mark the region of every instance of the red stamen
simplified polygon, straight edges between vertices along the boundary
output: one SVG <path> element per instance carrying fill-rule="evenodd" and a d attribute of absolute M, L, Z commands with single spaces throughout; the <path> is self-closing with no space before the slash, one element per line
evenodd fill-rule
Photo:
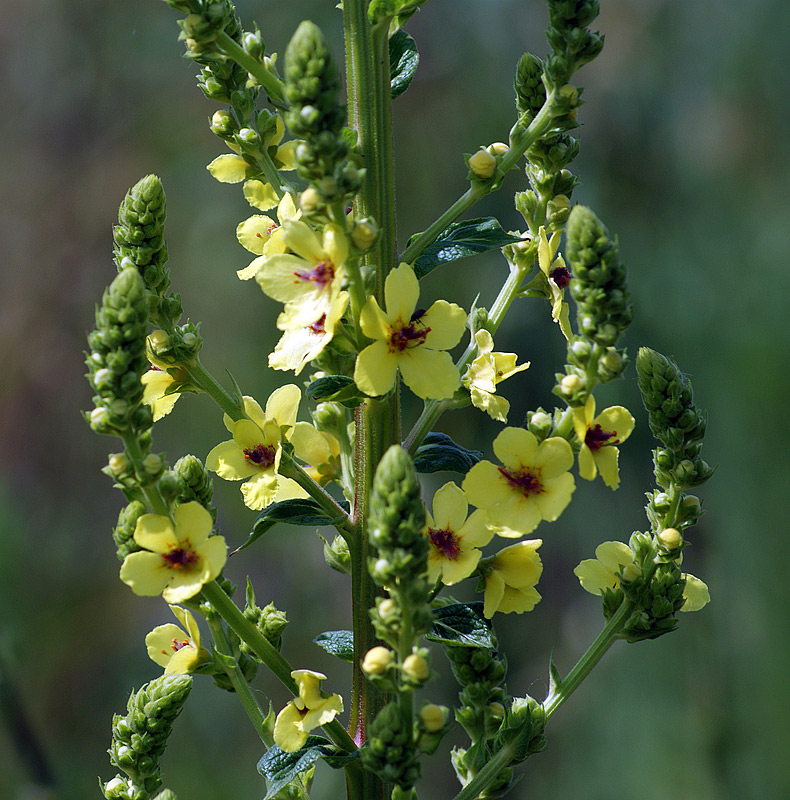
<path fill-rule="evenodd" d="M 267 468 L 274 464 L 276 451 L 275 447 L 271 445 L 267 445 L 260 443 L 251 448 L 244 449 L 244 456 L 246 460 L 262 468 Z"/>
<path fill-rule="evenodd" d="M 588 430 L 585 436 L 585 443 L 591 450 L 595 451 L 606 445 L 612 445 L 620 443 L 618 438 L 613 441 L 609 441 L 612 437 L 616 437 L 616 431 L 610 432 L 603 431 L 600 424 L 597 424 Z"/>
<path fill-rule="evenodd" d="M 539 494 L 543 492 L 544 488 L 539 476 L 530 472 L 513 472 L 504 467 L 498 467 L 499 471 L 512 487 L 520 491 L 526 497 Z"/>
<path fill-rule="evenodd" d="M 189 640 L 187 639 L 180 641 L 174 638 L 172 639 L 171 646 L 173 652 L 177 652 L 181 649 L 189 645 Z M 162 652 L 165 653 L 164 649 Z"/>
<path fill-rule="evenodd" d="M 162 556 L 171 568 L 178 570 L 183 568 L 192 566 L 198 562 L 199 558 L 197 554 L 191 550 L 183 548 L 175 548 Z"/>
<path fill-rule="evenodd" d="M 569 285 L 572 275 L 569 269 L 563 266 L 564 267 L 557 267 L 550 272 L 550 277 L 560 289 L 564 289 Z"/>
<path fill-rule="evenodd" d="M 437 529 L 429 527 L 428 531 L 430 540 L 432 545 L 441 552 L 444 557 L 455 561 L 461 553 L 461 549 L 456 535 L 453 531 L 444 529 Z"/>
<path fill-rule="evenodd" d="M 322 289 L 333 281 L 335 275 L 333 266 L 331 262 L 319 262 L 310 270 L 298 270 L 293 273 L 301 282 L 310 282 L 315 284 Z"/>

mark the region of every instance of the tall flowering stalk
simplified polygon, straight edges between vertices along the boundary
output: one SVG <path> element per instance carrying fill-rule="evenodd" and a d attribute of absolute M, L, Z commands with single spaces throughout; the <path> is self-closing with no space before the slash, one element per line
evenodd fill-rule
<path fill-rule="evenodd" d="M 511 696 L 493 624 L 497 614 L 530 612 L 540 600 L 543 537 L 563 536 L 560 521 L 581 479 L 619 488 L 621 452 L 638 420 L 621 405 L 596 411 L 595 389 L 623 375 L 629 360 L 620 340 L 633 315 L 617 243 L 593 211 L 572 202 L 580 89 L 570 82 L 577 70 L 600 53 L 604 39 L 590 28 L 598 13 L 598 0 L 549 0 L 548 56 L 523 55 L 516 61 L 514 125 L 496 142 L 463 157 L 469 188 L 397 250 L 390 104 L 410 83 L 418 64 L 417 45 L 404 28 L 421 0 L 344 0 L 345 86 L 329 43 L 313 22 L 300 23 L 280 59 L 267 50 L 258 26 L 245 31 L 230 0 L 166 0 L 177 13 L 187 57 L 199 65 L 198 85 L 209 100 L 219 104 L 209 127 L 228 147 L 207 166 L 214 179 L 240 187 L 256 213 L 239 223 L 236 238 L 256 258 L 236 275 L 283 305 L 274 323 L 283 335 L 267 361 L 271 368 L 304 376 L 304 388 L 286 382 L 267 399 L 247 397 L 236 383 L 225 387 L 202 366 L 200 325 L 184 319 L 180 296 L 169 292 L 163 185 L 147 175 L 126 194 L 114 233 L 117 274 L 103 297 L 86 355 L 95 408 L 85 415 L 93 430 L 122 441 L 105 468 L 127 500 L 113 533 L 122 579 L 136 595 L 161 595 L 179 622 L 159 625 L 144 640 L 152 661 L 165 671 L 129 699 L 129 715 L 114 719 L 111 760 L 123 773 L 101 785 L 105 797 L 146 800 L 161 788 L 158 760 L 194 679 L 202 674 L 238 697 L 261 744 L 266 798 L 309 798 L 317 760 L 344 771 L 348 800 L 417 800 L 423 763 L 456 721 L 470 740 L 449 755 L 460 785 L 456 800 L 502 796 L 516 779 L 516 766 L 546 746 L 546 725 L 615 640 L 654 639 L 676 628 L 680 611 L 700 610 L 710 598 L 704 582 L 680 569 L 687 531 L 703 512 L 693 490 L 713 473 L 701 457 L 705 418 L 693 401 L 690 383 L 673 362 L 644 347 L 637 357 L 638 382 L 658 448 L 653 452 L 657 489 L 648 493 L 647 528 L 620 541 L 590 542 L 574 572 L 584 590 L 601 597 L 605 627 L 566 676 L 550 663 L 547 697 Z M 259 546 L 262 533 L 279 523 L 336 529 L 323 548 L 328 565 L 349 577 L 353 630 L 325 632 L 315 641 L 350 663 L 348 687 L 332 686 L 309 664 L 291 662 L 286 613 L 258 602 L 250 575 L 242 606 L 226 573 L 229 547 Z M 514 306 L 524 313 L 525 299 L 555 322 L 568 354 L 552 388 L 558 406 L 529 410 L 519 425 L 499 387 L 531 364 L 496 348 L 497 329 Z M 460 258 L 500 248 L 504 257 L 501 287 L 491 306 L 466 309 L 444 298 L 422 306 L 420 278 Z M 190 413 L 180 396 L 204 393 L 217 404 L 216 445 L 202 459 L 188 453 L 173 465 L 152 450 L 155 422 L 168 413 Z M 212 477 L 241 482 L 241 502 L 257 514 L 246 542 L 215 530 Z M 477 442 L 496 459 L 433 429 L 441 416 L 469 404 L 504 426 L 492 442 Z M 507 181 L 517 186 L 515 203 L 524 229 L 506 232 L 494 218 L 466 218 L 466 211 Z M 444 649 L 460 691 L 454 712 L 429 700 L 444 664 L 437 650 Z M 251 684 L 261 667 L 279 680 L 292 697 L 274 710 Z M 459 473 L 428 498 L 418 476 L 438 470 Z M 400 392 L 408 390 L 425 402 L 417 420 L 402 420 Z M 477 602 L 457 602 L 447 589 L 470 579 L 481 596 Z"/>

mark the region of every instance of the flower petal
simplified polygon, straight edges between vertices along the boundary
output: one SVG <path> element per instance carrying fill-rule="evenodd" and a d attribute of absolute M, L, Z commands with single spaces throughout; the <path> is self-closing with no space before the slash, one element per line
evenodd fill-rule
<path fill-rule="evenodd" d="M 404 382 L 416 395 L 424 399 L 434 399 L 439 400 L 451 397 L 460 386 L 460 377 L 451 356 L 446 351 L 436 351 L 421 347 L 416 347 L 402 352 L 397 360 Z"/>
<path fill-rule="evenodd" d="M 422 317 L 420 321 L 429 329 L 425 339 L 425 346 L 435 350 L 447 350 L 456 346 L 463 335 L 466 325 L 466 311 L 455 303 L 450 303 L 444 300 L 436 300 Z"/>
<path fill-rule="evenodd" d="M 164 515 L 154 514 L 145 514 L 137 519 L 134 534 L 134 541 L 141 547 L 159 554 L 166 553 L 178 546 L 178 538 L 170 519 Z"/>
<path fill-rule="evenodd" d="M 271 394 L 266 404 L 265 417 L 269 420 L 274 419 L 279 426 L 293 426 L 295 422 L 301 397 L 301 390 L 296 384 L 288 384 L 277 389 Z"/>
<path fill-rule="evenodd" d="M 613 446 L 606 446 L 597 451 L 594 455 L 595 464 L 600 472 L 605 484 L 613 490 L 617 489 L 619 485 L 619 471 L 618 467 L 619 449 Z"/>
<path fill-rule="evenodd" d="M 155 596 L 161 594 L 171 579 L 172 571 L 161 555 L 146 551 L 137 551 L 126 556 L 120 570 L 120 577 L 122 581 L 131 587 L 134 593 L 140 596 Z"/>
<path fill-rule="evenodd" d="M 217 445 L 207 455 L 205 464 L 207 469 L 215 472 L 222 478 L 226 480 L 244 480 L 257 471 L 257 467 L 250 463 L 245 457 L 243 448 L 234 440 L 228 440 Z"/>
<path fill-rule="evenodd" d="M 633 431 L 635 424 L 634 418 L 628 410 L 621 406 L 615 406 L 604 409 L 596 419 L 595 422 L 601 425 L 602 429 L 607 432 L 612 432 L 616 434 L 616 438 L 618 443 L 625 441 Z"/>
<path fill-rule="evenodd" d="M 569 504 L 575 488 L 575 482 L 573 476 L 568 472 L 564 472 L 559 475 L 544 482 L 544 491 L 535 497 L 537 506 L 543 519 L 547 521 L 555 521 L 562 513 Z"/>
<path fill-rule="evenodd" d="M 379 339 L 361 351 L 357 357 L 354 373 L 354 380 L 361 391 L 370 396 L 382 395 L 389 391 L 394 386 L 398 362 L 396 355 L 390 351 L 387 342 Z"/>
<path fill-rule="evenodd" d="M 243 157 L 233 154 L 224 154 L 217 157 L 207 165 L 207 169 L 214 178 L 220 182 L 227 183 L 239 183 L 245 179 L 247 171 L 251 166 Z"/>
<path fill-rule="evenodd" d="M 385 301 L 387 313 L 390 320 L 395 321 L 400 320 L 405 324 L 409 323 L 412 315 L 416 308 L 419 297 L 419 282 L 412 268 L 407 264 L 403 264 L 389 272 L 385 282 Z"/>
<path fill-rule="evenodd" d="M 190 545 L 194 549 L 208 538 L 214 525 L 212 515 L 199 503 L 195 501 L 180 504 L 174 511 L 175 528 L 178 539 L 180 543 L 188 541 Z"/>
<path fill-rule="evenodd" d="M 365 336 L 372 339 L 388 341 L 391 334 L 388 317 L 384 313 L 379 306 L 376 298 L 371 296 L 364 305 L 360 314 L 360 326 Z"/>
<path fill-rule="evenodd" d="M 462 527 L 466 520 L 468 509 L 468 503 L 462 490 L 453 482 L 448 482 L 439 489 L 434 495 L 432 503 L 434 527 L 457 532 Z"/>
<path fill-rule="evenodd" d="M 684 573 L 685 585 L 683 592 L 683 596 L 685 599 L 684 605 L 679 610 L 683 612 L 690 612 L 699 610 L 705 606 L 710 600 L 710 595 L 707 585 L 701 580 L 690 574 Z"/>
<path fill-rule="evenodd" d="M 278 206 L 278 197 L 273 187 L 269 184 L 262 181 L 253 179 L 245 182 L 243 188 L 243 194 L 248 203 L 254 207 L 262 211 L 267 211 Z"/>
<path fill-rule="evenodd" d="M 534 466 L 538 451 L 538 445 L 537 440 L 533 434 L 522 428 L 506 427 L 498 434 L 493 443 L 493 451 L 502 464 L 508 468 L 518 470 L 524 466 Z"/>

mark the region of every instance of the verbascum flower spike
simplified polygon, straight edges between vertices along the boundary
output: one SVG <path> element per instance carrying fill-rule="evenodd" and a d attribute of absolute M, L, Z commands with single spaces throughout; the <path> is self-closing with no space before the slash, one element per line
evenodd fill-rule
<path fill-rule="evenodd" d="M 588 27 L 599 14 L 599 0 L 548 0 L 549 18 L 550 22 L 545 34 L 554 52 L 547 62 L 547 77 L 550 82 L 560 86 L 566 83 L 576 69 L 595 58 L 603 49 L 604 37 L 600 33 L 588 31 Z"/>
<path fill-rule="evenodd" d="M 192 501 L 196 501 L 214 515 L 211 506 L 213 494 L 213 481 L 207 470 L 199 458 L 191 454 L 187 454 L 178 460 L 173 467 L 172 472 L 179 482 L 179 493 L 177 498 L 179 503 L 186 503 Z"/>
<path fill-rule="evenodd" d="M 542 80 L 543 72 L 543 63 L 538 57 L 530 53 L 524 53 L 519 60 L 514 81 L 514 86 L 516 97 L 516 107 L 520 114 L 528 113 L 530 118 L 534 117 L 546 101 L 546 90 Z"/>
<path fill-rule="evenodd" d="M 192 679 L 188 674 L 162 675 L 131 694 L 127 707 L 127 716 L 113 715 L 112 740 L 109 750 L 111 763 L 128 777 L 119 775 L 102 787 L 108 800 L 143 800 L 152 796 L 161 785 L 160 773 L 158 763 L 164 751 L 175 720 L 182 709 L 192 687 Z"/>
<path fill-rule="evenodd" d="M 144 281 L 146 289 L 155 294 L 162 296 L 169 286 L 169 271 L 164 267 L 167 260 L 167 249 L 164 239 L 166 204 L 164 189 L 158 176 L 152 174 L 144 177 L 128 191 L 119 209 L 119 222 L 113 229 L 115 263 L 120 271 L 131 264 L 137 269 Z"/>
<path fill-rule="evenodd" d="M 123 562 L 127 555 L 142 549 L 134 540 L 134 531 L 138 520 L 146 511 L 145 507 L 140 501 L 132 501 L 120 511 L 117 524 L 113 532 L 113 539 L 117 547 L 117 554 L 119 561 Z"/>
<path fill-rule="evenodd" d="M 105 292 L 96 315 L 96 327 L 87 338 L 91 351 L 86 360 L 89 381 L 96 394 L 93 399 L 96 408 L 87 416 L 91 426 L 98 433 L 119 435 L 128 430 L 148 430 L 152 423 L 151 413 L 147 406 L 142 405 L 143 388 L 140 379 L 148 364 L 145 352 L 145 346 L 148 318 L 148 305 L 143 280 L 134 266 L 123 268 Z"/>
<path fill-rule="evenodd" d="M 632 320 L 632 310 L 625 278 L 625 269 L 619 259 L 616 242 L 611 239 L 606 228 L 590 209 L 583 206 L 575 206 L 570 214 L 567 225 L 567 240 L 566 253 L 573 277 L 570 282 L 570 290 L 577 304 L 577 321 L 579 332 L 604 348 L 615 345 Z"/>
<path fill-rule="evenodd" d="M 371 724 L 368 739 L 368 746 L 362 749 L 360 755 L 365 768 L 385 781 L 403 789 L 410 789 L 420 776 L 419 754 L 411 724 L 406 725 L 398 703 L 393 701 L 384 706 Z"/>
<path fill-rule="evenodd" d="M 460 377 L 450 355 L 446 352 L 459 342 L 465 329 L 466 315 L 461 306 L 442 300 L 435 301 L 428 310 L 418 309 L 419 282 L 411 266 L 402 264 L 389 273 L 385 281 L 385 297 L 386 311 L 381 310 L 375 297 L 369 297 L 360 315 L 360 323 L 363 333 L 375 342 L 361 351 L 357 358 L 354 373 L 354 380 L 361 391 L 370 396 L 384 395 L 394 387 L 398 370 L 407 386 L 418 396 L 424 399 L 447 399 L 460 387 Z"/>

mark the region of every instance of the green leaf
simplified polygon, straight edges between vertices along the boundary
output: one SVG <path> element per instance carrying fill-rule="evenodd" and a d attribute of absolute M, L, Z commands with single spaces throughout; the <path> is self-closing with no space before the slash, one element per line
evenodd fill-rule
<path fill-rule="evenodd" d="M 391 36 L 389 40 L 389 52 L 391 87 L 391 95 L 393 99 L 404 93 L 410 84 L 418 66 L 419 58 L 416 43 L 410 35 L 401 29 Z"/>
<path fill-rule="evenodd" d="M 274 503 L 265 508 L 258 517 L 248 538 L 240 547 L 233 551 L 234 554 L 246 548 L 276 524 L 281 522 L 293 525 L 310 526 L 321 526 L 334 525 L 340 522 L 344 517 L 330 517 L 315 500 L 308 498 L 295 498 Z"/>
<path fill-rule="evenodd" d="M 343 660 L 349 662 L 353 662 L 354 658 L 354 653 L 353 632 L 346 630 L 338 630 L 334 631 L 326 631 L 316 636 L 313 641 L 321 647 L 327 652 L 338 657 Z"/>
<path fill-rule="evenodd" d="M 305 390 L 307 397 L 319 402 L 330 401 L 338 402 L 348 408 L 353 408 L 361 404 L 367 397 L 360 392 L 352 378 L 340 375 L 329 375 L 312 381 Z"/>
<path fill-rule="evenodd" d="M 415 470 L 420 473 L 430 473 L 440 471 L 450 471 L 465 474 L 470 470 L 472 466 L 480 461 L 483 455 L 483 451 L 469 450 L 453 441 L 450 436 L 442 433 L 432 432 L 426 436 L 423 443 L 416 451 L 414 462 Z"/>
<path fill-rule="evenodd" d="M 357 756 L 358 752 L 345 753 L 336 748 L 327 738 L 316 736 L 308 736 L 305 746 L 293 753 L 286 753 L 274 744 L 258 762 L 257 768 L 266 780 L 268 788 L 264 800 L 270 800 L 300 774 L 306 771 L 318 760 L 322 758 L 333 768 L 341 768 L 349 761 Z"/>
<path fill-rule="evenodd" d="M 426 248 L 413 264 L 415 274 L 420 278 L 432 271 L 438 265 L 521 241 L 519 237 L 507 233 L 495 218 L 487 217 L 452 223 Z M 416 234 L 409 239 L 409 245 L 416 238 Z"/>
<path fill-rule="evenodd" d="M 491 621 L 483 616 L 484 603 L 476 601 L 469 603 L 459 603 L 438 608 L 435 612 L 434 622 L 430 633 L 426 635 L 426 639 L 447 646 L 461 646 L 495 650 L 496 646 L 492 635 L 493 630 Z"/>

